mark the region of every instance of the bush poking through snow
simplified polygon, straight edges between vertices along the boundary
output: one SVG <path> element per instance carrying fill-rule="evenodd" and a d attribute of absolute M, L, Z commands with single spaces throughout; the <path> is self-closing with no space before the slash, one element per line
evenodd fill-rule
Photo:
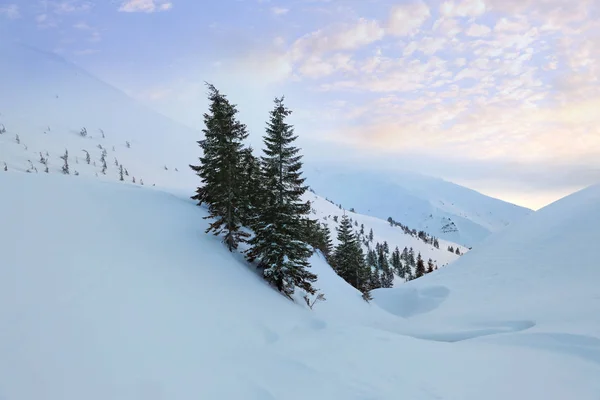
<path fill-rule="evenodd" d="M 320 293 L 311 300 L 307 294 L 306 293 L 303 297 L 306 303 L 311 310 L 312 310 L 315 304 L 320 301 L 326 301 L 326 299 L 324 293 Z"/>
<path fill-rule="evenodd" d="M 81 129 L 80 134 L 82 137 L 86 137 L 87 135 L 87 131 L 85 127 Z"/>
<path fill-rule="evenodd" d="M 68 150 L 65 150 L 65 154 L 64 155 L 60 157 L 64 162 L 62 169 L 63 174 L 70 174 L 69 170 L 68 157 Z"/>
<path fill-rule="evenodd" d="M 91 162 L 91 158 L 89 152 L 86 150 L 81 150 L 86 153 L 86 157 L 85 159 L 87 164 L 89 165 Z"/>

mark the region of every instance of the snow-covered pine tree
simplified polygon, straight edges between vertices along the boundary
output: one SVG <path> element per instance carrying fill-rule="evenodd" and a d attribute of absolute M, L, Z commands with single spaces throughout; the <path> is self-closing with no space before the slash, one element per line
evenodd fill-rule
<path fill-rule="evenodd" d="M 416 269 L 415 274 L 416 278 L 422 277 L 426 272 L 424 262 L 420 253 L 418 253 L 416 265 Z"/>
<path fill-rule="evenodd" d="M 258 209 L 262 203 L 261 197 L 264 192 L 262 185 L 260 164 L 258 158 L 254 156 L 252 147 L 242 149 L 241 165 L 242 175 L 241 183 L 242 187 L 241 194 L 242 198 L 240 203 L 241 217 L 240 215 L 242 225 L 246 226 L 250 226 L 254 218 L 258 217 Z"/>
<path fill-rule="evenodd" d="M 105 149 L 102 149 L 101 159 L 100 160 L 102 163 L 102 174 L 106 175 L 107 166 L 106 159 L 107 153 Z"/>
<path fill-rule="evenodd" d="M 337 228 L 337 233 L 338 245 L 335 247 L 332 259 L 332 265 L 337 274 L 345 280 L 350 283 L 354 275 L 352 270 L 354 269 L 355 265 L 353 258 L 356 239 L 353 233 L 349 218 L 343 214 L 341 222 Z"/>
<path fill-rule="evenodd" d="M 302 222 L 310 213 L 310 204 L 302 202 L 301 197 L 307 189 L 304 183 L 305 179 L 301 175 L 302 163 L 298 148 L 292 145 L 297 138 L 292 127 L 284 121 L 292 112 L 284 106 L 283 98 L 276 98 L 274 108 L 270 113 L 270 118 L 264 138 L 264 154 L 261 158 L 262 176 L 265 192 L 258 214 L 251 226 L 256 235 L 249 242 L 251 246 L 247 252 L 248 261 L 257 260 L 266 280 L 277 287 L 279 291 L 289 297 L 294 293 L 295 287 L 299 287 L 311 294 L 315 293 L 312 283 L 316 281 L 317 276 L 309 271 L 310 266 L 308 259 L 312 254 L 312 250 L 302 239 L 303 231 Z"/>
<path fill-rule="evenodd" d="M 426 273 L 430 273 L 434 271 L 434 265 L 432 260 L 431 257 L 428 261 L 428 265 Z"/>
<path fill-rule="evenodd" d="M 202 186 L 198 187 L 192 199 L 197 200 L 199 205 L 206 204 L 210 214 L 205 218 L 213 220 L 205 233 L 212 232 L 216 235 L 224 234 L 224 241 L 231 252 L 249 235 L 241 230 L 241 208 L 243 199 L 242 190 L 243 186 L 241 181 L 243 177 L 241 160 L 242 156 L 242 142 L 248 135 L 246 126 L 236 119 L 237 109 L 232 103 L 211 84 L 207 84 L 209 91 L 208 98 L 210 102 L 209 112 L 204 114 L 204 140 L 197 141 L 203 151 L 199 166 L 189 165 L 202 180 Z"/>
<path fill-rule="evenodd" d="M 122 165 L 120 165 L 119 168 L 119 179 L 120 181 L 124 181 L 124 170 Z"/>
<path fill-rule="evenodd" d="M 86 150 L 81 150 L 86 153 L 86 157 L 85 159 L 87 164 L 89 165 L 91 162 L 91 160 L 89 152 Z"/>
<path fill-rule="evenodd" d="M 391 263 L 392 267 L 401 278 L 404 278 L 405 273 L 401 262 L 401 257 L 400 252 L 398 247 L 396 247 L 391 256 Z"/>
<path fill-rule="evenodd" d="M 62 169 L 63 174 L 69 174 L 70 172 L 69 173 L 68 155 L 68 150 L 66 149 L 64 155 L 60 157 L 64 162 Z"/>

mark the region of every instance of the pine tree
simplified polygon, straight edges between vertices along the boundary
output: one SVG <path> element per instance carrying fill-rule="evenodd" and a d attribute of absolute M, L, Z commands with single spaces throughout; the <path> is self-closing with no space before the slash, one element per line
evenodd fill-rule
<path fill-rule="evenodd" d="M 124 181 L 124 170 L 122 165 L 120 165 L 119 168 L 119 178 L 120 176 L 119 180 L 121 181 Z"/>
<path fill-rule="evenodd" d="M 371 269 L 365 262 L 365 258 L 359 241 L 352 229 L 352 225 L 348 217 L 345 214 L 338 229 L 338 239 L 339 243 L 334 252 L 332 259 L 334 267 L 338 275 L 354 287 L 362 292 L 365 300 L 371 299 L 368 293 L 370 289 L 370 275 Z"/>
<path fill-rule="evenodd" d="M 253 149 L 250 147 L 242 150 L 241 167 L 242 173 L 241 186 L 241 194 L 242 198 L 240 208 L 241 214 L 240 218 L 243 226 L 251 226 L 252 220 L 258 216 L 258 210 L 262 202 L 261 196 L 264 191 L 262 186 L 260 166 L 259 161 L 253 154 Z"/>
<path fill-rule="evenodd" d="M 398 247 L 397 246 L 391 256 L 391 263 L 392 267 L 401 278 L 405 278 L 405 273 L 401 262 L 401 258 L 400 252 Z"/>
<path fill-rule="evenodd" d="M 422 277 L 426 272 L 424 262 L 422 258 L 420 253 L 419 252 L 417 259 L 415 277 L 416 275 L 416 278 Z"/>
<path fill-rule="evenodd" d="M 224 234 L 224 241 L 231 252 L 249 235 L 241 230 L 242 176 L 242 142 L 248 135 L 245 125 L 236 119 L 237 109 L 213 85 L 207 84 L 209 89 L 209 99 L 210 103 L 209 112 L 204 114 L 205 129 L 202 129 L 206 137 L 198 143 L 203 151 L 199 166 L 190 166 L 202 180 L 203 185 L 197 188 L 196 193 L 192 198 L 198 201 L 198 205 L 207 204 L 210 215 L 204 218 L 213 220 L 206 232 L 212 232 L 216 235 Z"/>
<path fill-rule="evenodd" d="M 89 152 L 85 150 L 81 150 L 86 153 L 86 163 L 89 165 L 91 162 L 91 158 Z"/>
<path fill-rule="evenodd" d="M 428 261 L 427 273 L 430 273 L 434 271 L 434 265 L 432 260 L 431 257 Z"/>
<path fill-rule="evenodd" d="M 63 174 L 70 174 L 68 160 L 68 150 L 65 150 L 65 154 L 64 155 L 60 157 L 64 162 L 62 169 Z"/>
<path fill-rule="evenodd" d="M 103 156 L 102 163 L 103 163 L 102 167 L 102 171 L 101 171 L 104 175 L 106 174 L 107 166 L 106 160 L 104 156 L 104 153 Z"/>
<path fill-rule="evenodd" d="M 297 138 L 292 127 L 284 121 L 292 112 L 284 106 L 283 97 L 274 100 L 275 106 L 271 112 L 264 140 L 263 156 L 261 157 L 262 175 L 265 191 L 257 217 L 251 227 L 256 234 L 249 242 L 251 246 L 247 253 L 248 261 L 257 260 L 266 280 L 276 286 L 279 291 L 289 297 L 294 293 L 295 287 L 299 287 L 312 295 L 315 291 L 311 284 L 316 281 L 317 276 L 309 271 L 310 266 L 308 259 L 312 254 L 310 247 L 302 240 L 303 232 L 302 222 L 310 214 L 310 204 L 302 202 L 301 197 L 308 188 L 303 184 L 305 180 L 301 175 L 302 164 L 298 149 L 292 145 Z"/>
<path fill-rule="evenodd" d="M 371 228 L 369 234 L 368 238 L 370 242 L 373 242 L 374 237 L 373 232 L 373 231 Z"/>

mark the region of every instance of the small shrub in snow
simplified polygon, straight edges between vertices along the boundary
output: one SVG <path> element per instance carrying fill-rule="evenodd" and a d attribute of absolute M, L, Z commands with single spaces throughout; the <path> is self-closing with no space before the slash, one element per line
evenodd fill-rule
<path fill-rule="evenodd" d="M 81 150 L 86 153 L 86 157 L 85 159 L 87 164 L 89 165 L 91 162 L 91 158 L 89 152 L 86 150 Z"/>
<path fill-rule="evenodd" d="M 17 134 L 15 138 L 16 143 L 19 144 L 20 144 L 20 138 L 18 134 Z"/>
<path fill-rule="evenodd" d="M 2 134 L 6 133 L 6 130 L 4 124 L 0 124 L 0 134 Z"/>
<path fill-rule="evenodd" d="M 87 131 L 85 127 L 81 129 L 80 134 L 82 137 L 86 137 L 87 135 Z"/>
<path fill-rule="evenodd" d="M 127 148 L 131 148 L 131 145 L 129 141 L 126 141 L 126 146 Z"/>
<path fill-rule="evenodd" d="M 62 169 L 63 174 L 70 174 L 69 170 L 68 157 L 68 150 L 65 150 L 65 154 L 64 155 L 60 157 L 64 162 Z"/>
<path fill-rule="evenodd" d="M 315 304 L 320 301 L 325 301 L 326 299 L 323 293 L 320 293 L 312 299 L 312 302 L 308 295 L 304 295 L 303 297 L 306 303 L 311 310 L 312 310 Z"/>
<path fill-rule="evenodd" d="M 4 164 L 4 171 L 8 171 L 7 165 L 5 161 Z"/>

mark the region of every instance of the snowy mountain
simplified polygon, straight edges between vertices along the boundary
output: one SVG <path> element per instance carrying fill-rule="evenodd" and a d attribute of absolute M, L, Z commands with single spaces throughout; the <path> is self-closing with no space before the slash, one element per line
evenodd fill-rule
<path fill-rule="evenodd" d="M 590 189 L 542 210 L 446 268 L 397 288 L 377 291 L 370 305 L 315 255 L 310 262 L 319 279 L 316 285 L 328 298 L 310 310 L 300 301 L 291 302 L 269 287 L 213 236 L 204 234 L 206 212 L 188 200 L 154 188 L 55 174 L 25 174 L 12 171 L 0 173 L 0 222 L 0 398 L 13 400 L 194 399 L 268 400 L 277 399 L 462 399 L 466 400 L 595 399 L 600 391 L 600 335 L 597 257 L 588 240 L 600 237 L 600 188 Z"/>
<path fill-rule="evenodd" d="M 62 158 L 67 150 L 70 173 L 79 177 L 91 177 L 104 181 L 120 181 L 120 165 L 124 168 L 124 183 L 153 186 L 182 197 L 191 196 L 199 181 L 188 165 L 196 164 L 200 151 L 196 143 L 201 137 L 201 133 L 177 123 L 144 107 L 123 93 L 88 74 L 83 70 L 57 56 L 21 45 L 0 42 L 0 84 L 11 96 L 0 96 L 0 122 L 7 132 L 0 134 L 0 173 L 5 163 L 8 171 L 44 173 L 47 161 L 49 174 L 60 174 L 64 163 Z M 354 221 L 364 225 L 365 232 L 374 231 L 374 243 L 387 241 L 391 248 L 412 248 L 426 260 L 430 258 L 440 268 L 457 259 L 457 255 L 447 251 L 447 247 L 459 248 L 462 254 L 469 250 L 450 241 L 441 241 L 438 249 L 413 236 L 404 234 L 400 228 L 392 228 L 384 220 L 353 213 Z M 335 241 L 337 222 L 346 211 L 334 206 L 314 193 L 307 193 L 306 198 L 313 204 L 314 216 L 329 226 Z M 108 168 L 103 174 L 102 152 Z M 37 66 L 23 70 L 20 65 Z M 90 163 L 86 161 L 88 152 Z"/>
<path fill-rule="evenodd" d="M 597 285 L 600 274 L 597 252 L 589 244 L 590 238 L 600 238 L 600 184 L 580 191 L 548 206 L 490 238 L 487 242 L 450 266 L 400 288 L 374 291 L 375 302 L 393 314 L 409 319 L 413 336 L 437 341 L 452 342 L 478 337 L 477 344 L 497 344 L 507 349 L 518 348 L 536 348 L 555 354 L 563 354 L 568 360 L 584 359 L 592 370 L 600 368 L 600 298 Z"/>
<path fill-rule="evenodd" d="M 348 208 L 354 208 L 357 212 L 383 219 L 391 218 L 416 230 L 423 230 L 435 236 L 470 247 L 478 244 L 493 232 L 498 231 L 530 214 L 531 210 L 489 197 L 472 190 L 443 180 L 409 172 L 397 173 L 385 173 L 326 165 L 307 168 L 308 182 L 316 192 L 328 197 Z"/>

